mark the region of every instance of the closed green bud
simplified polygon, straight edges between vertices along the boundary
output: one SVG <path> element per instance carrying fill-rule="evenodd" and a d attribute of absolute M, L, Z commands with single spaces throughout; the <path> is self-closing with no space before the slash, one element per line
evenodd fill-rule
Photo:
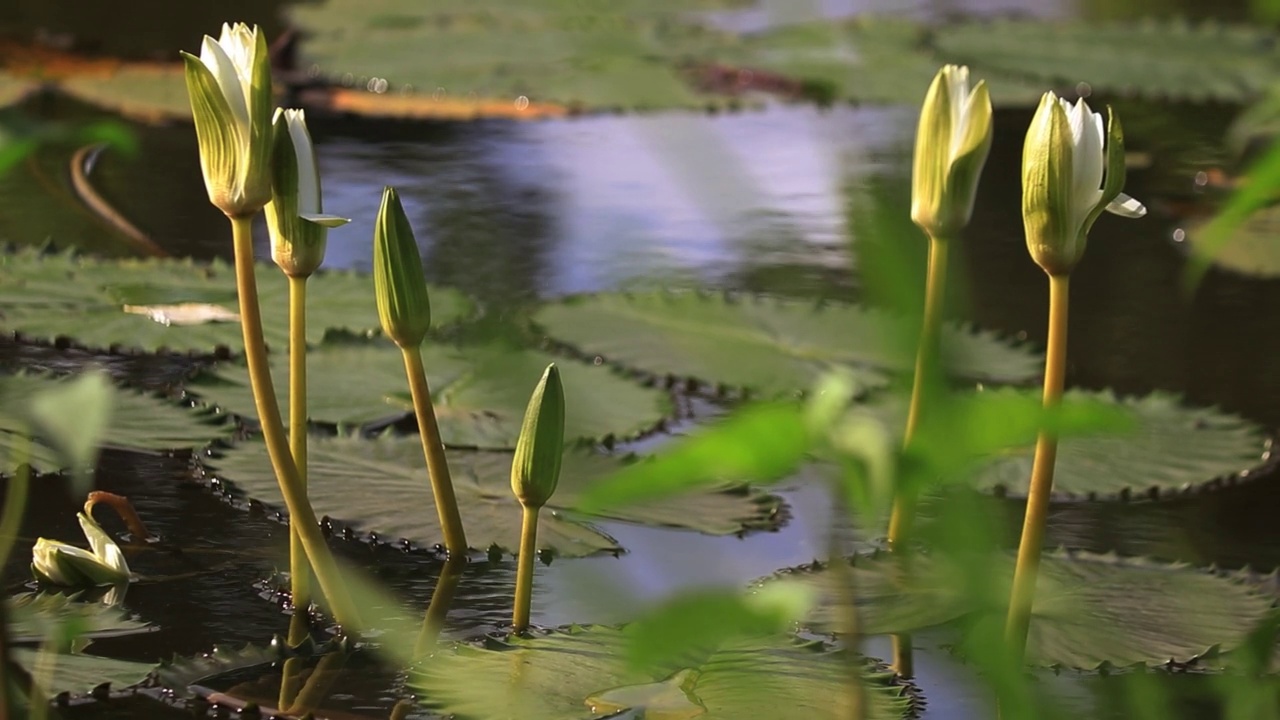
<path fill-rule="evenodd" d="M 533 393 L 527 408 L 512 463 L 511 476 L 513 493 L 525 507 L 540 508 L 551 498 L 557 486 L 563 453 L 565 413 L 565 399 L 558 369 L 554 363 L 548 366 Z"/>
<path fill-rule="evenodd" d="M 272 91 L 268 50 L 265 37 L 259 28 L 237 23 L 224 25 L 219 40 L 205 36 L 199 58 L 184 52 L 185 74 L 199 147 L 202 172 L 211 202 L 230 217 L 244 217 L 258 212 L 271 199 Z"/>
<path fill-rule="evenodd" d="M 346 224 L 350 219 L 322 214 L 321 183 L 311 138 L 305 123 L 304 110 L 277 109 L 273 119 L 272 198 L 265 208 L 273 260 L 290 277 L 309 277 L 323 262 L 328 229 Z"/>
<path fill-rule="evenodd" d="M 969 223 L 979 180 L 992 143 L 992 107 L 985 81 L 979 81 L 970 91 L 968 67 L 947 64 L 937 74 L 927 93 L 918 126 L 913 163 L 912 220 L 933 238 L 951 238 Z"/>
<path fill-rule="evenodd" d="M 374 269 L 375 291 L 380 321 L 385 334 L 402 348 L 415 347 L 421 344 L 430 326 L 430 305 L 421 260 L 413 232 L 394 187 L 386 187 L 375 225 L 373 265 Z"/>
<path fill-rule="evenodd" d="M 1105 133 L 1101 114 L 1092 111 L 1082 98 L 1073 105 L 1049 92 L 1044 95 L 1026 136 L 1023 157 L 1023 215 L 1028 249 L 1036 263 L 1051 275 L 1069 274 L 1083 256 L 1090 227 L 1105 210 L 1126 217 L 1141 217 L 1147 211 L 1142 204 L 1122 193 L 1125 177 L 1125 164 L 1123 132 L 1118 117 L 1108 108 L 1109 121 Z"/>

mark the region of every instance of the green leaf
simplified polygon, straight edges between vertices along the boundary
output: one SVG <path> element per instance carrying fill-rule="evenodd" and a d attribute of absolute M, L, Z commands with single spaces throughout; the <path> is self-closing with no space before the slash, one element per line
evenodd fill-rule
<path fill-rule="evenodd" d="M 66 337 L 85 347 L 209 353 L 221 345 L 238 354 L 244 345 L 238 321 L 200 321 L 193 324 L 167 323 L 151 319 L 156 305 L 211 304 L 230 314 L 238 312 L 234 269 L 219 260 L 209 264 L 189 260 L 131 259 L 114 261 L 89 258 L 70 253 L 48 254 L 34 248 L 0 255 L 0 306 L 5 308 L 0 327 L 38 341 Z M 329 331 L 340 330 L 361 335 L 376 333 L 378 322 L 371 275 L 344 271 L 318 272 L 308 280 L 308 343 L 319 343 Z M 256 273 L 266 339 L 271 348 L 283 353 L 288 343 L 288 286 L 286 277 L 272 264 L 259 264 Z M 437 327 L 471 314 L 471 303 L 455 291 L 435 288 L 432 298 Z"/>
<path fill-rule="evenodd" d="M 308 493 L 316 513 L 393 540 L 403 538 L 428 548 L 443 542 L 419 439 L 415 436 L 397 436 L 387 433 L 373 440 L 354 437 L 312 437 L 309 448 Z M 509 551 L 519 547 L 521 507 L 510 491 L 511 452 L 451 451 L 447 455 L 459 506 L 473 547 L 487 548 L 494 544 Z M 778 499 L 725 482 L 717 489 L 670 500 L 639 504 L 602 513 L 598 517 L 650 525 L 686 528 L 712 534 L 732 534 L 752 529 L 778 526 Z M 583 556 L 604 551 L 620 551 L 616 541 L 588 523 L 587 518 L 568 512 L 586 488 L 622 465 L 615 457 L 569 451 L 564 457 L 557 494 L 540 515 L 539 544 L 564 556 Z M 242 442 L 229 449 L 223 457 L 206 460 L 210 472 L 251 497 L 277 508 L 284 506 L 262 442 Z"/>
<path fill-rule="evenodd" d="M 528 400 L 527 382 L 557 358 L 538 351 L 518 349 L 499 344 L 456 348 L 429 343 L 421 351 L 443 440 L 447 445 L 499 449 L 515 448 Z M 312 422 L 351 426 L 401 419 L 413 413 L 401 350 L 390 342 L 382 339 L 365 343 L 327 342 L 307 353 L 308 409 Z M 642 387 L 619 376 L 614 369 L 558 359 L 564 378 L 566 406 L 565 435 L 567 441 L 607 437 L 630 438 L 646 433 L 674 412 L 668 392 Z M 257 415 L 246 368 L 238 363 L 223 363 L 211 375 L 199 379 L 189 387 L 207 401 L 246 418 Z M 278 352 L 270 359 L 280 406 L 286 406 L 288 382 L 288 358 Z"/>
<path fill-rule="evenodd" d="M 568 720 L 633 710 L 629 716 L 712 720 L 734 718 L 765 717 L 781 720 L 825 717 L 847 678 L 847 656 L 820 642 L 805 643 L 783 637 L 739 639 L 688 654 L 682 659 L 648 671 L 627 671 L 619 660 L 631 630 L 596 626 L 576 627 L 489 640 L 482 645 L 461 645 L 437 655 L 410 676 L 410 685 L 442 713 L 467 718 L 539 720 Z M 878 664 L 859 658 L 869 702 L 868 719 L 913 717 L 918 709 L 912 695 Z"/>
<path fill-rule="evenodd" d="M 553 338 L 586 354 L 654 375 L 673 375 L 748 389 L 769 396 L 792 394 L 808 389 L 821 373 L 834 366 L 849 365 L 855 370 L 854 380 L 865 389 L 886 384 L 888 372 L 907 372 L 915 360 L 895 351 L 891 339 L 901 321 L 886 312 L 846 304 L 817 307 L 810 303 L 749 297 L 707 296 L 691 293 L 652 293 L 636 295 L 606 294 L 576 298 L 543 307 L 533 318 Z M 960 378 L 992 382 L 1024 382 L 1038 376 L 1042 360 L 1022 346 L 1007 344 L 992 334 L 949 326 L 944 331 L 942 347 L 953 375 Z"/>
<path fill-rule="evenodd" d="M 1186 566 L 1079 552 L 1045 554 L 1037 581 L 1026 657 L 1031 664 L 1094 669 L 1105 663 L 1115 665 L 1185 663 L 1210 653 L 1238 648 L 1269 611 L 1273 600 L 1247 583 Z M 979 593 L 967 593 L 963 566 L 936 554 L 914 556 L 907 567 L 888 555 L 856 559 L 853 568 L 853 591 L 859 602 L 859 619 L 866 634 L 910 631 L 968 617 L 969 622 L 1003 622 L 1003 605 L 993 606 L 992 599 L 1007 602 L 1015 557 L 1004 553 L 990 558 L 995 583 Z M 803 568 L 781 574 L 790 578 L 807 576 L 826 594 L 806 623 L 818 630 L 836 627 L 836 595 L 825 568 Z"/>
<path fill-rule="evenodd" d="M 149 624 L 133 617 L 119 605 L 78 601 L 77 596 L 54 593 L 22 593 L 5 599 L 8 640 L 20 644 L 38 644 L 49 635 L 51 628 L 70 622 L 75 623 L 79 631 L 79 638 L 96 639 L 126 636 L 154 630 Z"/>
<path fill-rule="evenodd" d="M 59 454 L 64 466 L 71 468 L 78 474 L 83 475 L 93 466 L 113 408 L 115 392 L 105 372 L 94 370 L 49 386 L 45 390 L 27 397 L 27 412 L 34 433 Z"/>
<path fill-rule="evenodd" d="M 155 663 L 135 662 L 82 654 L 47 653 L 42 655 L 41 650 L 19 647 L 10 649 L 10 658 L 29 673 L 43 679 L 40 673 L 42 668 L 52 666 L 52 672 L 42 689 L 52 695 L 63 693 L 87 694 L 97 687 L 108 683 L 115 691 L 138 684 L 147 679 L 156 667 Z"/>
<path fill-rule="evenodd" d="M 690 435 L 663 446 L 649 461 L 628 466 L 594 484 L 581 495 L 576 505 L 578 509 L 589 512 L 607 508 L 622 508 L 634 503 L 664 499 L 705 488 L 721 486 L 727 480 L 765 482 L 775 480 L 794 470 L 802 461 L 811 443 L 802 418 L 802 409 L 798 403 L 771 403 L 743 408 L 711 426 L 699 428 Z"/>
<path fill-rule="evenodd" d="M 1076 391 L 1066 392 L 1065 399 L 1113 404 L 1134 417 L 1134 432 L 1116 433 L 1103 432 L 1061 439 L 1054 474 L 1054 493 L 1061 498 L 1115 499 L 1146 494 L 1153 498 L 1163 494 L 1175 494 L 1258 467 L 1264 460 L 1269 447 L 1263 429 L 1244 419 L 1212 408 L 1187 407 L 1178 396 L 1160 392 L 1140 398 L 1118 399 L 1109 392 Z M 976 471 L 976 486 L 987 491 L 1000 491 L 1012 496 L 1025 496 L 1034 453 L 1033 440 L 1006 450 L 999 458 L 984 464 Z"/>
<path fill-rule="evenodd" d="M 934 41 L 942 61 L 968 64 L 979 77 L 992 73 L 1020 76 L 1044 86 L 1074 87 L 1079 81 L 1089 84 L 1095 93 L 1140 95 L 1158 99 L 1200 101 L 1241 101 L 1269 88 L 1280 69 L 1280 56 L 1273 33 L 1255 26 L 1217 24 L 1210 22 L 1194 25 L 1184 20 L 1152 20 L 1140 23 L 1094 24 L 1008 20 L 978 23 L 956 23 L 937 28 Z"/>
<path fill-rule="evenodd" d="M 87 103 L 116 112 L 127 117 L 148 122 L 191 119 L 191 108 L 182 65 L 138 64 L 126 63 L 105 73 L 91 72 L 72 74 L 58 81 L 56 87 L 70 96 Z"/>
<path fill-rule="evenodd" d="M 157 452 L 201 447 L 216 439 L 230 436 L 236 428 L 211 412 L 188 408 L 144 392 L 115 388 L 110 393 L 112 421 L 102 432 L 95 446 Z M 67 468 L 66 461 L 40 440 L 34 443 L 29 460 L 23 456 L 27 443 L 17 435 L 27 432 L 26 409 L 34 399 L 50 391 L 56 391 L 71 381 L 37 373 L 0 377 L 0 473 L 7 473 L 22 462 L 30 462 L 37 472 L 51 472 Z"/>

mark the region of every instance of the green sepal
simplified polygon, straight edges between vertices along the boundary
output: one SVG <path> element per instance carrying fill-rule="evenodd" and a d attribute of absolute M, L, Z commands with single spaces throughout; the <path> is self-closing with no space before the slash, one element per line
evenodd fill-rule
<path fill-rule="evenodd" d="M 198 57 L 182 51 L 187 86 L 198 143 L 202 171 L 211 203 L 230 216 L 238 208 L 233 198 L 237 174 L 237 155 L 241 144 L 237 121 L 213 74 Z"/>
<path fill-rule="evenodd" d="M 916 224 L 930 231 L 937 225 L 948 171 L 951 133 L 956 129 L 951 127 L 952 116 L 951 103 L 958 100 L 950 97 L 950 84 L 947 76 L 948 70 L 945 66 L 935 76 L 926 94 L 917 131 L 913 161 L 911 218 Z"/>
<path fill-rule="evenodd" d="M 1053 93 L 1046 93 L 1033 119 L 1024 143 L 1022 209 L 1028 249 L 1034 261 L 1050 274 L 1069 273 L 1078 261 L 1083 251 L 1083 243 L 1072 225 L 1073 179 L 1073 149 L 1070 125 L 1065 111 Z"/>
<path fill-rule="evenodd" d="M 420 257 L 414 234 L 395 189 L 389 186 L 385 188 L 375 226 L 373 266 L 376 298 L 380 322 L 385 334 L 402 348 L 415 347 L 421 344 L 430 326 L 430 305 Z"/>
<path fill-rule="evenodd" d="M 563 454 L 565 418 L 565 399 L 559 372 L 555 364 L 551 363 L 547 367 L 533 392 L 526 410 L 511 466 L 511 478 L 513 493 L 525 507 L 540 508 L 548 502 L 557 487 Z"/>
<path fill-rule="evenodd" d="M 255 42 L 248 107 L 251 136 L 249 140 L 249 164 L 242 179 L 244 199 L 247 204 L 256 204 L 259 208 L 271 199 L 271 164 L 274 130 L 272 119 L 274 108 L 269 49 L 263 32 L 255 25 L 253 31 Z"/>
<path fill-rule="evenodd" d="M 945 203 L 943 209 L 943 227 L 939 232 L 944 235 L 954 235 L 969 222 L 981 176 L 993 139 L 992 104 L 985 80 L 979 80 L 967 101 L 966 123 L 959 153 L 953 160 L 947 180 Z"/>
<path fill-rule="evenodd" d="M 1107 108 L 1108 122 L 1106 146 L 1106 166 L 1101 198 L 1096 207 L 1091 210 L 1081 232 L 1087 234 L 1098 217 L 1106 210 L 1108 205 L 1119 196 L 1123 189 L 1126 177 L 1126 171 L 1123 129 L 1120 120 L 1109 104 Z"/>

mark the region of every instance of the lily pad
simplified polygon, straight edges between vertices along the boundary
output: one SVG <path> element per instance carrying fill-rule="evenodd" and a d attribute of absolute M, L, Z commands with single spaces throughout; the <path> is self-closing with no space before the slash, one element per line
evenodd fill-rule
<path fill-rule="evenodd" d="M 853 367 L 856 380 L 866 388 L 887 384 L 888 373 L 908 371 L 914 361 L 891 348 L 891 336 L 902 329 L 899 318 L 883 311 L 845 304 L 817 307 L 810 303 L 750 297 L 737 298 L 682 293 L 606 294 L 574 298 L 542 308 L 533 318 L 554 339 L 587 354 L 655 375 L 671 374 L 748 389 L 767 395 L 791 394 L 807 389 L 824 370 L 839 364 Z M 942 340 L 951 373 L 959 378 L 992 382 L 1025 382 L 1039 375 L 1041 358 L 1023 346 L 1006 343 L 991 333 L 948 325 Z"/>
<path fill-rule="evenodd" d="M 155 63 L 124 63 L 114 67 L 70 75 L 59 80 L 56 87 L 79 100 L 143 121 L 156 122 L 176 119 L 187 120 L 191 115 L 190 104 L 182 63 L 163 64 Z"/>
<path fill-rule="evenodd" d="M 423 348 L 424 364 L 444 442 L 449 445 L 498 449 L 514 448 L 532 388 L 548 363 L 558 360 L 566 391 L 566 440 L 597 439 L 607 436 L 630 438 L 649 430 L 674 411 L 668 392 L 644 388 L 619 376 L 614 369 L 555 358 L 542 352 L 496 346 L 453 348 L 430 344 Z M 379 340 L 365 343 L 325 343 L 308 353 L 308 408 L 311 421 L 347 426 L 399 419 L 413 413 L 401 350 L 390 342 Z M 255 416 L 255 406 L 246 368 L 239 363 L 220 364 L 213 376 L 190 387 L 210 402 L 241 416 Z M 271 362 L 281 407 L 287 407 L 288 358 L 276 353 Z"/>
<path fill-rule="evenodd" d="M 156 664 L 121 660 L 77 653 L 47 653 L 42 656 L 41 650 L 19 647 L 10 649 L 9 657 L 30 674 L 43 679 L 41 673 L 45 667 L 52 671 L 42 689 L 52 695 L 63 693 L 86 694 L 98 687 L 106 684 L 117 690 L 138 684 L 147 679 L 156 668 Z"/>
<path fill-rule="evenodd" d="M 308 454 L 308 494 L 316 513 L 393 540 L 403 538 L 428 548 L 444 542 L 418 437 L 385 434 L 373 440 L 347 436 L 311 438 Z M 451 451 L 446 453 L 462 516 L 471 546 L 482 549 L 495 545 L 510 551 L 519 547 L 520 506 L 510 490 L 511 452 Z M 698 492 L 667 501 L 633 505 L 599 517 L 637 523 L 690 529 L 712 534 L 731 534 L 753 529 L 776 527 L 780 521 L 779 500 L 772 496 L 728 484 L 719 491 Z M 565 457 L 556 494 L 540 514 L 539 546 L 566 556 L 583 556 L 605 551 L 621 552 L 617 541 L 588 523 L 588 518 L 568 511 L 584 487 L 621 467 L 622 461 L 614 457 L 570 451 Z M 250 497 L 277 508 L 284 507 L 264 444 L 258 441 L 235 444 L 223 457 L 206 460 L 210 472 Z"/>
<path fill-rule="evenodd" d="M 102 445 L 106 447 L 155 452 L 201 447 L 216 439 L 230 436 L 235 428 L 210 411 L 188 408 L 147 393 L 115 387 L 112 397 L 110 423 L 103 433 Z M 30 445 L 15 433 L 27 432 L 21 411 L 32 396 L 57 385 L 63 380 L 47 375 L 20 374 L 0 378 L 0 472 L 9 473 L 21 462 L 29 462 L 37 472 L 51 472 L 63 469 L 55 454 L 39 442 Z"/>
<path fill-rule="evenodd" d="M 1257 26 L 1190 23 L 1184 20 L 1153 20 L 1133 24 L 1052 23 L 1008 20 L 995 22 L 953 24 L 937 28 L 934 40 L 939 54 L 945 61 L 968 64 L 979 77 L 989 72 L 1021 76 L 1047 86 L 1073 87 L 1079 82 L 1086 82 L 1096 91 L 1174 100 L 1209 101 L 1242 101 L 1269 89 L 1280 69 L 1280 55 L 1274 34 Z"/>
<path fill-rule="evenodd" d="M 626 671 L 620 661 L 628 630 L 600 626 L 574 627 L 487 639 L 479 644 L 462 644 L 434 656 L 410 676 L 410 685 L 442 713 L 463 718 L 562 720 L 605 716 L 667 718 L 672 720 L 765 717 L 781 720 L 823 717 L 831 708 L 848 676 L 847 655 L 820 641 L 804 642 L 784 637 L 741 639 L 692 655 L 683 662 L 651 672 Z M 868 719 L 913 718 L 920 708 L 905 687 L 878 664 L 859 657 L 868 701 Z"/>
<path fill-rule="evenodd" d="M 91 639 L 118 637 L 151 631 L 150 625 L 133 617 L 120 606 L 96 602 L 81 602 L 73 596 L 54 593 L 24 593 L 5 599 L 8 640 L 18 644 L 41 643 L 51 625 L 74 622 L 80 638 Z"/>
<path fill-rule="evenodd" d="M 37 88 L 38 83 L 28 78 L 20 77 L 0 71 L 0 108 L 17 103 Z"/>
<path fill-rule="evenodd" d="M 1228 238 L 1220 245 L 1208 249 L 1213 263 L 1220 267 L 1242 274 L 1264 278 L 1280 277 L 1280 206 L 1273 205 L 1256 211 L 1232 229 Z M 1202 248 L 1205 238 L 1204 223 L 1199 223 L 1185 229 L 1185 241 L 1194 249 Z"/>
<path fill-rule="evenodd" d="M 237 353 L 243 346 L 240 323 L 231 319 L 238 311 L 234 270 L 225 262 L 202 263 L 189 260 L 149 259 L 101 260 L 68 253 L 48 254 L 36 249 L 24 249 L 0 257 L 0 328 L 42 341 L 66 336 L 84 347 L 206 353 L 223 346 Z M 345 271 L 319 272 L 308 281 L 308 343 L 319 343 L 328 331 L 339 330 L 367 336 L 380 330 L 371 275 Z M 275 265 L 259 264 L 256 275 L 266 339 L 270 347 L 283 351 L 288 344 L 288 282 Z M 431 294 L 434 323 L 439 327 L 471 314 L 472 305 L 454 290 L 435 288 Z M 138 308 L 192 304 L 204 307 L 204 322 L 173 322 L 163 313 L 140 312 Z"/>
<path fill-rule="evenodd" d="M 1072 390 L 1065 397 L 1100 402 L 1112 402 L 1131 413 L 1135 421 L 1134 432 L 1119 434 L 1102 433 L 1061 439 L 1054 474 L 1054 493 L 1061 498 L 1125 498 L 1144 495 L 1152 498 L 1188 490 L 1212 481 L 1254 469 L 1270 456 L 1269 443 L 1262 428 L 1242 418 L 1213 408 L 1187 407 L 1177 395 L 1158 393 L 1139 398 L 1118 399 L 1111 393 Z M 1031 445 L 1009 451 L 976 471 L 976 485 L 981 489 L 1025 498 L 1035 447 Z"/>
<path fill-rule="evenodd" d="M 1078 552 L 1058 552 L 1044 556 L 1037 585 L 1027 649 L 1028 663 L 1094 669 L 1105 663 L 1116 665 L 1184 663 L 1214 651 L 1229 651 L 1239 646 L 1270 610 L 1272 599 L 1249 584 L 1185 565 Z M 853 579 L 861 619 L 868 633 L 902 632 L 936 625 L 974 615 L 983 599 L 964 594 L 963 569 L 936 554 L 914 556 L 908 569 L 890 555 L 855 559 Z M 808 623 L 820 631 L 834 627 L 838 604 L 832 599 L 830 569 L 804 567 L 782 574 L 790 578 L 806 573 L 825 590 L 827 599 L 814 612 Z M 993 584 L 990 597 L 1007 598 L 1015 559 L 1010 553 L 991 557 Z"/>
<path fill-rule="evenodd" d="M 192 697 L 196 695 L 191 686 L 212 677 L 297 657 L 308 657 L 334 650 L 347 651 L 346 642 L 328 642 L 317 646 L 310 638 L 296 648 L 289 647 L 282 637 L 274 636 L 268 644 L 248 644 L 240 648 L 218 645 L 209 652 L 193 656 L 177 656 L 160 664 L 157 673 L 158 681 L 168 689 L 184 697 Z"/>

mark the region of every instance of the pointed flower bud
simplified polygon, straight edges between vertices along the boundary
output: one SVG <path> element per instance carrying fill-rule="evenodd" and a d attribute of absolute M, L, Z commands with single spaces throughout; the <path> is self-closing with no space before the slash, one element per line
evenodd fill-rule
<path fill-rule="evenodd" d="M 421 260 L 413 232 L 395 189 L 386 186 L 375 225 L 373 266 L 376 298 L 380 321 L 385 334 L 402 348 L 413 347 L 421 344 L 430 326 L 430 307 Z"/>
<path fill-rule="evenodd" d="M 1050 92 L 1044 95 L 1026 136 L 1023 158 L 1023 214 L 1027 246 L 1035 262 L 1051 275 L 1069 274 L 1083 256 L 1090 227 L 1104 210 L 1135 219 L 1146 214 L 1142 203 L 1122 193 L 1125 176 L 1123 131 L 1118 117 L 1108 107 L 1108 123 L 1105 136 L 1101 114 L 1092 111 L 1082 98 L 1073 105 Z"/>
<path fill-rule="evenodd" d="M 130 571 L 122 552 L 113 539 L 85 513 L 79 513 L 77 517 L 91 547 L 91 551 L 60 542 L 41 538 L 37 539 L 33 551 L 32 571 L 37 578 L 48 583 L 68 587 L 92 587 L 121 584 L 130 581 Z"/>
<path fill-rule="evenodd" d="M 234 25 L 224 24 L 220 38 L 205 37 L 199 58 L 184 52 L 185 74 L 199 146 L 202 170 L 211 202 L 229 216 L 238 217 L 252 215 L 262 208 L 271 198 L 271 139 L 272 92 L 267 42 L 259 28 L 238 23 Z"/>
<path fill-rule="evenodd" d="M 322 213 L 321 183 L 311 138 L 306 125 L 303 110 L 287 110 L 278 108 L 273 119 L 272 200 L 265 206 L 273 259 L 288 276 L 295 277 L 309 277 L 323 262 L 328 229 L 349 223 L 348 219 Z"/>
<path fill-rule="evenodd" d="M 985 81 L 980 81 L 970 91 L 968 67 L 947 64 L 938 72 L 926 95 L 917 132 L 913 166 L 912 220 L 933 238 L 952 238 L 969 222 L 980 176 L 988 155 L 992 140 L 992 107 Z"/>
<path fill-rule="evenodd" d="M 527 408 L 513 459 L 511 473 L 512 489 L 518 500 L 526 507 L 540 508 L 552 497 L 558 483 L 564 444 L 565 403 L 559 371 L 554 363 L 548 366 L 533 393 Z"/>

